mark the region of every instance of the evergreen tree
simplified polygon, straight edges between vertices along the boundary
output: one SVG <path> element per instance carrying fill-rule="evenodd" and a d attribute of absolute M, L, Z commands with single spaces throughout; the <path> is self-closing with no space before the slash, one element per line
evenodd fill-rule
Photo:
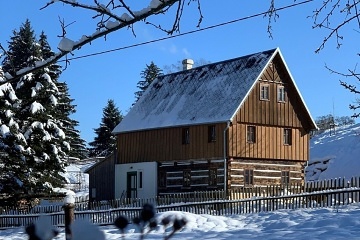
<path fill-rule="evenodd" d="M 116 137 L 112 133 L 113 129 L 120 123 L 123 118 L 123 116 L 115 105 L 114 101 L 110 99 L 107 104 L 103 110 L 103 114 L 102 121 L 99 128 L 94 129 L 96 136 L 93 142 L 90 142 L 89 145 L 93 147 L 90 150 L 90 156 L 105 156 L 109 154 L 116 149 Z"/>
<path fill-rule="evenodd" d="M 75 128 L 79 126 L 79 122 L 75 120 L 70 118 L 70 115 L 75 113 L 76 111 L 75 107 L 77 106 L 72 104 L 75 99 L 71 99 L 68 90 L 68 85 L 64 82 L 62 83 L 58 83 L 58 88 L 61 94 L 59 98 L 59 103 L 58 105 L 60 109 L 59 113 L 63 114 L 61 121 L 62 126 L 63 126 L 66 137 L 66 141 L 70 144 L 70 150 L 68 156 L 72 158 L 83 159 L 88 157 L 88 152 L 85 140 L 82 139 L 80 135 L 80 131 Z"/>
<path fill-rule="evenodd" d="M 1 178 L 0 182 L 8 188 L 3 187 L 0 191 L 9 193 L 10 188 L 14 190 L 11 193 L 17 192 L 26 194 L 39 191 L 46 191 L 51 189 L 51 187 L 58 187 L 62 185 L 64 178 L 60 175 L 66 165 L 66 155 L 70 149 L 70 145 L 66 140 L 64 123 L 67 119 L 63 119 L 60 113 L 62 108 L 60 102 L 62 94 L 59 90 L 57 80 L 61 72 L 59 65 L 50 65 L 48 68 L 42 69 L 26 75 L 20 79 L 12 83 L 12 87 L 16 94 L 20 99 L 12 104 L 2 105 L 1 114 L 1 118 L 5 123 L 2 129 L 5 129 L 0 144 L 0 152 L 4 153 L 8 162 L 7 171 L 11 172 L 7 176 L 7 180 Z M 51 52 L 46 40 L 46 36 L 42 34 L 40 41 L 36 41 L 36 37 L 31 27 L 30 23 L 27 19 L 26 22 L 21 26 L 19 31 L 13 31 L 14 35 L 9 42 L 8 53 L 3 62 L 3 69 L 11 74 L 25 67 L 30 67 L 35 65 L 37 61 L 41 61 L 48 57 Z M 1 101 L 9 101 L 6 97 L 12 92 L 8 91 L 1 96 Z M 12 140 L 16 140 L 13 145 L 8 145 Z M 12 114 L 7 114 L 10 110 Z"/>
<path fill-rule="evenodd" d="M 136 92 L 135 93 L 136 100 L 135 101 L 136 103 L 148 87 L 156 78 L 162 74 L 162 70 L 156 65 L 155 65 L 153 61 L 149 64 L 151 65 L 146 65 L 146 68 L 142 71 L 140 75 L 143 80 L 140 80 L 137 84 L 137 86 L 140 90 Z"/>
<path fill-rule="evenodd" d="M 30 25 L 30 21 L 27 19 L 21 27 L 19 32 L 15 30 L 13 31 L 13 35 L 10 39 L 8 50 L 8 55 L 5 56 L 3 63 L 3 71 L 9 73 L 13 75 L 16 71 L 27 67 L 31 67 L 35 65 L 35 61 L 38 60 L 39 53 L 39 49 L 36 44 L 35 34 Z"/>
<path fill-rule="evenodd" d="M 15 115 L 14 115 L 20 102 L 15 93 L 10 83 L 5 84 L 1 84 L 2 76 L 2 70 L 0 65 L 0 180 L 0 192 L 12 193 L 15 194 L 19 193 L 19 188 L 28 185 L 25 178 L 27 178 L 25 156 L 31 154 L 23 147 L 26 146 L 26 141 L 24 137 L 20 132 L 19 125 Z"/>
<path fill-rule="evenodd" d="M 76 113 L 76 105 L 73 104 L 74 99 L 71 98 L 68 91 L 68 87 L 66 82 L 62 82 L 54 81 L 59 91 L 56 108 L 57 108 L 56 117 L 63 128 L 66 137 L 66 141 L 70 144 L 70 151 L 68 152 L 68 156 L 74 158 L 82 159 L 88 157 L 88 152 L 86 146 L 86 142 L 82 139 L 80 135 L 80 131 L 75 128 L 79 125 L 78 121 L 71 119 L 70 115 Z M 39 39 L 39 43 L 41 50 L 41 54 L 44 59 L 52 57 L 55 55 L 53 51 L 52 52 L 49 44 L 48 44 L 46 35 L 42 32 Z M 54 80 L 58 80 L 61 73 L 61 65 L 54 64 L 49 67 L 50 71 L 49 73 L 50 77 Z"/>

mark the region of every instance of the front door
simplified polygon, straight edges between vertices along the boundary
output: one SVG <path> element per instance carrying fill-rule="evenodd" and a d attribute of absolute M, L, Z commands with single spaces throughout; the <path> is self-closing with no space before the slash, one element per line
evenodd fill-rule
<path fill-rule="evenodd" d="M 137 172 L 135 171 L 131 172 L 127 172 L 127 198 L 137 198 Z"/>

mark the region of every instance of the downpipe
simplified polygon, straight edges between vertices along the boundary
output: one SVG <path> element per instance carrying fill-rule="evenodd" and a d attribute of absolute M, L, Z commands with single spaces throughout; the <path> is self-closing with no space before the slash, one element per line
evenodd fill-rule
<path fill-rule="evenodd" d="M 224 192 L 227 193 L 227 144 L 226 133 L 228 130 L 231 124 L 230 120 L 229 122 L 228 120 L 226 128 L 224 129 L 223 136 L 223 147 L 224 153 L 223 151 L 224 157 Z"/>

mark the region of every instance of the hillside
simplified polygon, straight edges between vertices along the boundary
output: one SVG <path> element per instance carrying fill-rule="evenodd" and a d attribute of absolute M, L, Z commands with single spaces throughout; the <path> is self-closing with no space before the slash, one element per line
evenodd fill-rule
<path fill-rule="evenodd" d="M 343 177 L 349 179 L 354 176 L 360 176 L 360 124 L 353 124 L 355 125 L 344 126 L 336 128 L 335 131 L 326 131 L 313 137 L 310 142 L 310 160 L 305 171 L 307 181 L 329 179 Z"/>

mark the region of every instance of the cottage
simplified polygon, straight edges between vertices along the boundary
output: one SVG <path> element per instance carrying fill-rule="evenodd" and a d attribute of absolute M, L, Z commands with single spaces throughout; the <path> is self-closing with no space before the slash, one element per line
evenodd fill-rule
<path fill-rule="evenodd" d="M 123 196 L 144 198 L 169 193 L 202 190 L 211 190 L 230 189 L 247 186 L 263 186 L 271 184 L 286 184 L 304 181 L 303 167 L 309 157 L 309 144 L 310 132 L 317 128 L 287 66 L 279 49 L 270 50 L 191 69 L 192 61 L 184 60 L 185 70 L 179 72 L 161 76 L 154 81 L 113 132 L 117 137 L 118 146 L 114 164 L 115 184 L 114 198 Z"/>

